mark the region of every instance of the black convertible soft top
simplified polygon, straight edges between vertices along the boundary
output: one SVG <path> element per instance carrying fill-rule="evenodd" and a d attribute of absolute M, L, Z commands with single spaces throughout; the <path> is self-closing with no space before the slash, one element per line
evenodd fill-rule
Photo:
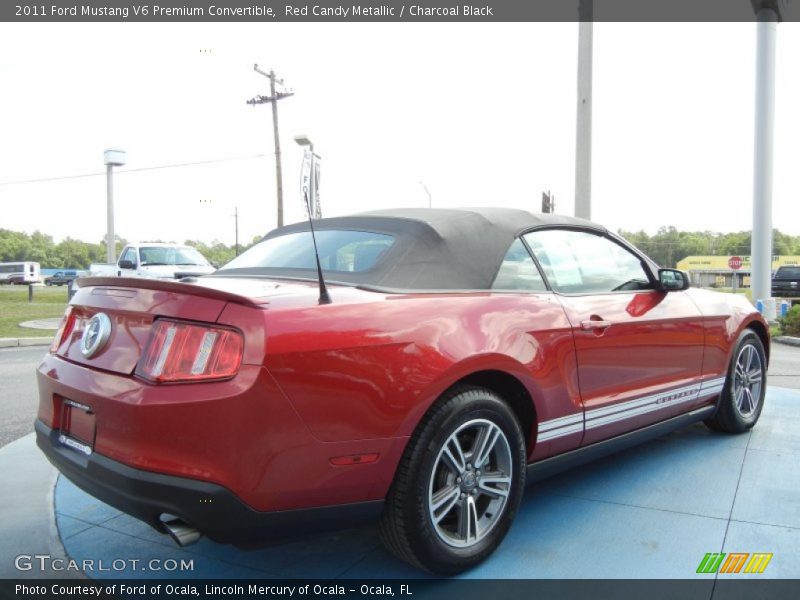
<path fill-rule="evenodd" d="M 585 220 L 561 215 L 535 214 L 522 210 L 501 208 L 434 209 L 381 209 L 349 216 L 320 219 L 314 222 L 315 230 L 352 230 L 385 233 L 394 236 L 395 242 L 373 268 L 362 272 L 326 272 L 326 279 L 333 283 L 338 282 L 389 290 L 488 290 L 514 238 L 524 232 L 538 227 L 557 226 L 574 226 L 604 232 L 605 228 Z M 316 279 L 316 273 L 306 269 L 277 269 L 265 267 L 243 269 L 222 269 L 216 272 L 219 276 L 234 275 L 275 276 L 308 279 Z M 265 236 L 265 240 L 291 233 L 309 231 L 309 222 L 302 222 L 275 229 Z"/>

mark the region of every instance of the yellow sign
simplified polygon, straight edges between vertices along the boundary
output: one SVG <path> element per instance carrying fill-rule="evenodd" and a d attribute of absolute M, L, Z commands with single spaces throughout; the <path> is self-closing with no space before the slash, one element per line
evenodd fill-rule
<path fill-rule="evenodd" d="M 728 265 L 728 261 L 732 255 L 721 255 L 719 256 L 689 256 L 685 258 L 677 263 L 677 268 L 686 271 L 732 271 Z M 773 256 L 772 269 L 775 270 L 780 266 L 787 265 L 800 265 L 800 256 L 791 256 L 783 255 L 781 256 Z M 742 263 L 741 270 L 747 271 L 751 270 L 751 256 L 741 255 Z"/>

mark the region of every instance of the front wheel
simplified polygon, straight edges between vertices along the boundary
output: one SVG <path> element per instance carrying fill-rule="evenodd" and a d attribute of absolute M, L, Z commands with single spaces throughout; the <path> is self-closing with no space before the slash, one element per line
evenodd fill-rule
<path fill-rule="evenodd" d="M 762 411 L 766 389 L 766 378 L 767 364 L 765 351 L 760 338 L 751 329 L 746 329 L 740 335 L 731 360 L 724 388 L 720 397 L 716 413 L 704 422 L 713 430 L 731 433 L 739 433 L 749 430 L 756 424 Z"/>
<path fill-rule="evenodd" d="M 388 495 L 386 508 L 381 523 L 381 537 L 388 548 L 401 559 L 433 573 L 451 575 L 472 567 L 490 555 L 504 538 L 514 518 L 524 490 L 526 452 L 524 438 L 514 413 L 504 401 L 491 391 L 481 388 L 462 388 L 442 397 L 422 421 L 409 442 Z"/>

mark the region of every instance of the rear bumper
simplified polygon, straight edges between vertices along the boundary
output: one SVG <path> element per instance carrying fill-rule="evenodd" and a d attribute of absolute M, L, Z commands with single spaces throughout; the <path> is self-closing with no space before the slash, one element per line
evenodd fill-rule
<path fill-rule="evenodd" d="M 243 543 L 284 538 L 327 530 L 340 529 L 361 525 L 377 519 L 383 508 L 382 500 L 303 509 L 265 512 L 254 510 L 223 486 L 203 481 L 151 472 L 134 468 L 95 453 L 85 456 L 58 442 L 58 431 L 48 428 L 40 419 L 35 422 L 37 444 L 54 466 L 76 485 L 91 495 L 124 512 L 140 519 L 163 532 L 160 516 L 165 513 L 179 517 L 214 541 L 225 543 Z"/>

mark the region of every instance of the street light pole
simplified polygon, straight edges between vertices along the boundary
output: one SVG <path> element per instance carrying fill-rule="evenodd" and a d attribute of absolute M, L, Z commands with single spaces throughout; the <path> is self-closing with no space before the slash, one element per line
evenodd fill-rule
<path fill-rule="evenodd" d="M 277 79 L 274 70 L 271 69 L 268 73 L 258 68 L 256 63 L 253 68 L 256 72 L 266 77 L 270 80 L 270 96 L 265 96 L 259 95 L 246 102 L 251 105 L 267 103 L 271 103 L 272 107 L 273 131 L 275 159 L 277 198 L 277 226 L 282 227 L 284 222 L 283 213 L 283 201 L 282 178 L 281 157 L 279 133 L 278 120 L 277 101 L 295 94 L 291 91 L 281 92 L 276 92 L 276 83 L 283 85 L 283 79 Z"/>
<path fill-rule="evenodd" d="M 113 182 L 113 166 L 123 166 L 126 162 L 126 155 L 125 151 L 114 149 L 108 149 L 104 151 L 104 162 L 106 166 L 107 184 L 107 228 L 106 239 L 107 263 L 116 263 L 116 251 L 114 221 Z"/>

